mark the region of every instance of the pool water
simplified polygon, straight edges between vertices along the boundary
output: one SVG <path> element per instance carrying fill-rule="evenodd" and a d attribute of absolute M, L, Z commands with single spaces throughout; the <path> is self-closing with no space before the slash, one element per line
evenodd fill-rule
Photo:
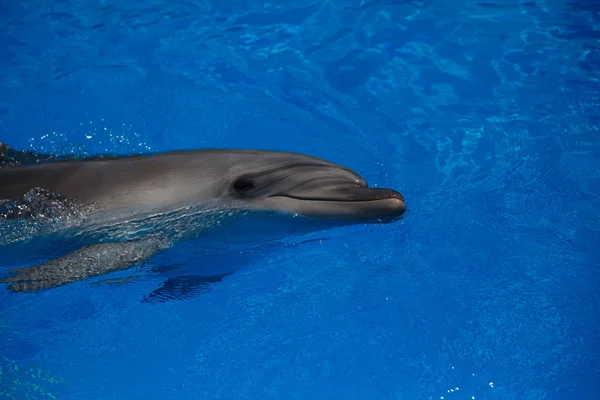
<path fill-rule="evenodd" d="M 294 219 L 271 220 L 268 216 L 251 217 L 205 238 L 181 243 L 153 258 L 148 265 L 32 294 L 13 293 L 0 286 L 0 398 L 19 399 L 596 399 L 600 393 L 600 256 L 600 7 L 593 1 L 545 1 L 353 0 L 261 2 L 249 0 L 68 2 L 41 0 L 34 2 L 3 2 L 0 20 L 0 141 L 16 148 L 64 154 L 133 153 L 214 147 L 289 150 L 322 157 L 357 170 L 373 186 L 397 188 L 405 197 L 409 210 L 403 220 L 389 224 L 365 224 L 306 231 L 296 228 Z M 0 277 L 9 276 L 11 268 L 28 266 L 26 245 L 1 248 Z M 212 285 L 198 285 L 198 275 L 227 275 Z M 57 251 L 37 243 L 35 257 Z"/>

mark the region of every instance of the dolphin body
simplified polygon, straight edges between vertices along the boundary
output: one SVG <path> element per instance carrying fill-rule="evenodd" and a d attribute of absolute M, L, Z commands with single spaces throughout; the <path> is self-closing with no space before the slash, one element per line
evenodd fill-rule
<path fill-rule="evenodd" d="M 35 219 L 36 213 L 23 206 L 24 199 L 33 192 L 38 194 L 37 202 L 59 202 L 59 214 L 76 206 L 86 210 L 80 222 L 70 228 L 73 234 L 93 236 L 94 232 L 103 232 L 105 237 L 40 265 L 14 270 L 18 275 L 0 280 L 9 284 L 9 290 L 25 292 L 54 287 L 138 265 L 175 242 L 192 234 L 194 223 L 215 215 L 222 219 L 237 213 L 263 211 L 297 215 L 324 220 L 342 221 L 346 223 L 392 220 L 402 216 L 407 211 L 403 196 L 392 189 L 370 188 L 362 177 L 350 169 L 313 156 L 289 152 L 209 149 L 128 156 L 102 156 L 80 159 L 18 151 L 0 143 L 0 212 L 4 208 L 4 219 Z M 153 231 L 149 222 L 157 218 L 160 222 Z"/>

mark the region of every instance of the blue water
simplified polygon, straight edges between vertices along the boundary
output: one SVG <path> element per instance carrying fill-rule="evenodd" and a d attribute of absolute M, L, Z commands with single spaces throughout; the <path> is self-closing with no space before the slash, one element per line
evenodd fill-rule
<path fill-rule="evenodd" d="M 402 221 L 383 225 L 361 225 L 276 236 L 268 219 L 240 230 L 231 228 L 210 239 L 180 244 L 153 259 L 150 265 L 33 294 L 12 293 L 0 286 L 0 396 L 18 399 L 596 399 L 600 394 L 600 251 L 600 7 L 593 0 L 561 1 L 350 0 L 261 2 L 249 0 L 166 1 L 162 0 L 54 1 L 0 1 L 0 140 L 14 147 L 61 153 L 130 153 L 212 147 L 288 150 L 316 155 L 358 170 L 372 186 L 391 187 L 403 193 L 410 210 Z M 176 282 L 207 272 L 235 271 L 210 288 L 173 291 L 165 301 L 146 301 L 165 281 Z M 0 260 L 0 276 L 7 276 L 24 250 L 14 248 L 15 256 Z"/>

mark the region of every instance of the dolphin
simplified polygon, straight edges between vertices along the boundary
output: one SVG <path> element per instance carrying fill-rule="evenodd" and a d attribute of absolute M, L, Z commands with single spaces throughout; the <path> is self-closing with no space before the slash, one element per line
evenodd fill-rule
<path fill-rule="evenodd" d="M 76 235 L 87 235 L 91 242 L 68 253 L 35 266 L 13 270 L 18 275 L 0 280 L 9 284 L 10 291 L 25 292 L 54 287 L 119 270 L 127 269 L 144 262 L 157 253 L 170 247 L 177 241 L 191 235 L 207 219 L 217 224 L 230 216 L 253 212 L 272 212 L 347 223 L 393 221 L 403 216 L 406 206 L 403 196 L 395 190 L 383 188 L 370 188 L 365 180 L 351 169 L 317 157 L 298 153 L 266 150 L 213 149 L 185 150 L 126 156 L 102 155 L 84 158 L 61 157 L 16 150 L 0 142 L 0 213 L 8 220 L 32 220 L 58 203 L 58 214 L 67 213 L 70 209 L 84 210 L 80 221 L 64 230 Z M 106 235 L 103 240 L 93 236 L 98 231 Z"/>

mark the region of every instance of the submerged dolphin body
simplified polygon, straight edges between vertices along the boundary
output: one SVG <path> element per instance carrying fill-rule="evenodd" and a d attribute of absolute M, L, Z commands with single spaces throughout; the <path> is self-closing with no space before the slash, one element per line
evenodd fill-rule
<path fill-rule="evenodd" d="M 151 219 L 181 210 L 214 208 L 223 211 L 268 211 L 351 222 L 394 219 L 403 215 L 406 209 L 402 194 L 390 189 L 369 188 L 364 179 L 352 170 L 316 157 L 296 153 L 252 150 L 210 150 L 180 151 L 136 156 L 65 159 L 23 151 L 17 151 L 0 143 L 0 205 L 22 201 L 25 194 L 35 190 L 45 191 L 53 201 L 58 198 L 62 207 L 67 209 L 73 203 L 87 208 L 88 212 L 76 229 L 80 232 L 92 232 L 96 229 L 117 226 L 125 230 L 137 220 Z M 92 243 L 38 266 L 16 270 L 17 276 L 3 279 L 12 291 L 30 291 L 57 286 L 137 265 L 172 245 L 174 239 L 160 229 L 139 237 Z M 20 212 L 24 207 L 16 207 L 14 212 L 4 213 L 11 218 L 29 218 L 29 214 Z M 190 224 L 171 229 L 184 238 Z M 182 220 L 190 220 L 184 211 Z M 172 220 L 167 220 L 167 225 L 174 225 Z"/>

